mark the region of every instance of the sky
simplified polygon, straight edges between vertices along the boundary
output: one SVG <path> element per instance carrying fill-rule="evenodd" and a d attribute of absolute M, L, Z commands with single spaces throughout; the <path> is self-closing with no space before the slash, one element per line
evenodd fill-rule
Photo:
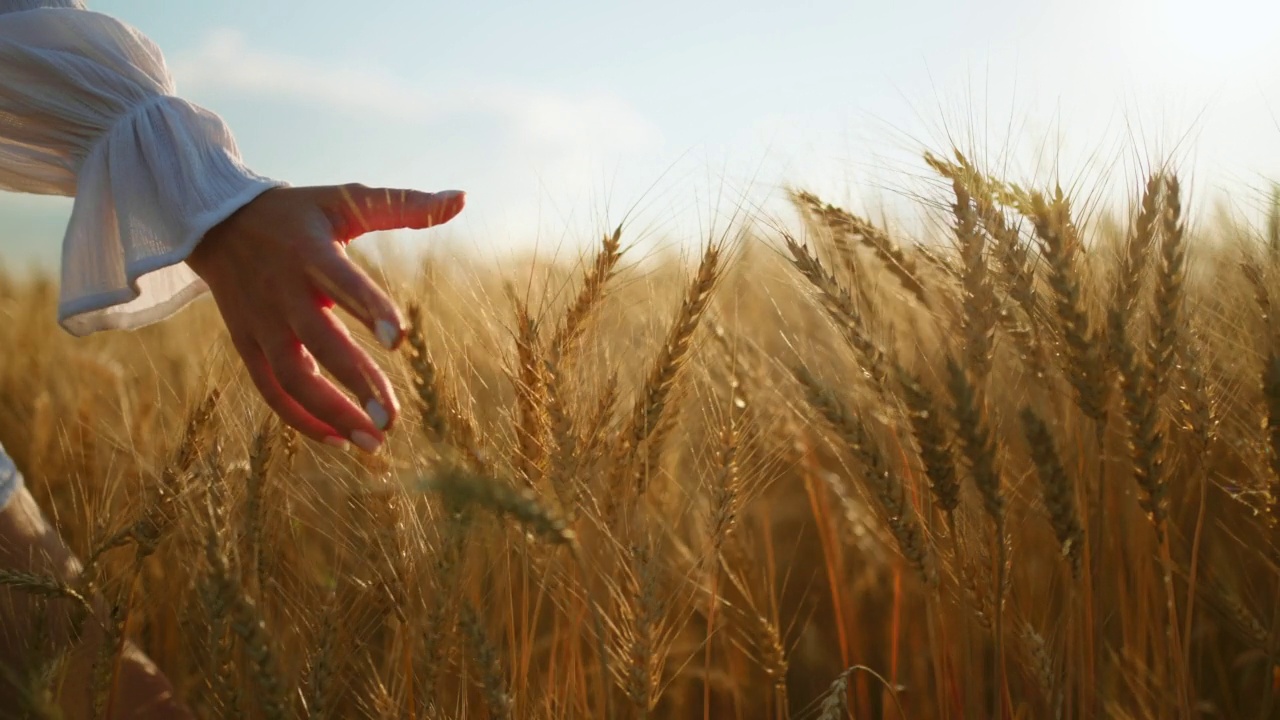
<path fill-rule="evenodd" d="M 660 243 L 695 243 L 722 228 L 740 208 L 785 218 L 784 188 L 799 185 L 865 212 L 910 213 L 909 197 L 925 188 L 923 150 L 945 151 L 954 142 L 1012 179 L 1059 176 L 1065 185 L 1111 177 L 1123 192 L 1135 186 L 1142 163 L 1171 156 L 1192 183 L 1196 201 L 1256 207 L 1268 180 L 1280 180 L 1280 2 L 1236 0 L 1213 3 L 1184 0 L 948 0 L 761 2 L 754 0 L 467 2 L 296 0 L 88 0 L 90 7 L 136 26 L 162 48 L 182 96 L 225 117 L 249 167 L 295 185 L 359 182 L 379 186 L 467 190 L 469 208 L 446 229 L 397 236 L 406 245 L 446 241 L 493 258 L 533 250 L 545 256 L 579 247 L 626 218 L 634 233 Z M 56 265 L 71 200 L 0 193 L 0 262 Z"/>

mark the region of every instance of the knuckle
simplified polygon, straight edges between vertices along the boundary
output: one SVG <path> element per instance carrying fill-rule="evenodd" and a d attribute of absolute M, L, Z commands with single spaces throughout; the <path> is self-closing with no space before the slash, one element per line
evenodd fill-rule
<path fill-rule="evenodd" d="M 364 352 L 342 335 L 328 338 L 323 344 L 323 349 L 318 349 L 317 353 L 326 369 L 339 381 L 354 392 L 360 392 L 367 384 L 365 377 L 365 368 L 367 364 L 361 356 Z"/>
<path fill-rule="evenodd" d="M 277 373 L 277 379 L 282 389 L 289 395 L 300 401 L 305 394 L 306 384 L 295 370 L 284 370 Z"/>
<path fill-rule="evenodd" d="M 312 389 L 315 373 L 309 372 L 305 366 L 291 366 L 277 370 L 276 375 L 282 389 L 288 394 L 301 402 L 309 395 Z"/>
<path fill-rule="evenodd" d="M 362 363 L 349 352 L 335 353 L 331 363 L 331 372 L 343 381 L 343 383 L 354 390 L 361 390 L 366 384 L 361 369 Z"/>
<path fill-rule="evenodd" d="M 287 425 L 304 434 L 310 435 L 312 431 L 302 419 L 298 417 L 295 410 L 288 401 L 288 397 L 283 393 L 279 387 L 272 387 L 265 384 L 260 387 L 263 399 L 269 408 Z"/>
<path fill-rule="evenodd" d="M 291 372 L 305 364 L 304 355 L 300 344 L 296 343 L 276 344 L 269 352 L 268 357 L 271 366 L 279 372 Z"/>
<path fill-rule="evenodd" d="M 356 226 L 348 200 L 337 207 L 326 209 L 325 216 L 328 221 L 331 233 L 339 240 L 346 241 L 356 236 Z M 324 253 L 318 257 L 325 257 L 328 253 Z"/>

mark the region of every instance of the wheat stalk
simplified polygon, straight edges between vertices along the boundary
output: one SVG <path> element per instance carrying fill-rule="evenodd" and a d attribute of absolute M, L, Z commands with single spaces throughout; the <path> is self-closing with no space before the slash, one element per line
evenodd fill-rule
<path fill-rule="evenodd" d="M 826 270 L 816 256 L 790 236 L 784 234 L 784 240 L 793 258 L 793 264 L 817 291 L 823 308 L 840 329 L 845 338 L 858 355 L 867 376 L 877 387 L 882 387 L 889 377 L 889 361 L 887 352 L 871 338 L 865 319 L 855 306 L 847 290 L 840 285 L 833 274 Z"/>
<path fill-rule="evenodd" d="M 892 469 L 858 417 L 850 413 L 843 403 L 817 381 L 807 369 L 798 366 L 793 373 L 804 388 L 807 402 L 821 414 L 839 435 L 848 451 L 860 460 L 866 471 L 865 480 L 880 505 L 901 552 L 916 570 L 925 584 L 931 587 L 937 584 L 938 578 L 933 550 L 927 539 L 914 507 L 908 498 L 902 481 Z"/>
<path fill-rule="evenodd" d="M 894 275 L 904 288 L 922 304 L 928 304 L 923 283 L 919 280 L 918 271 L 913 261 L 889 235 L 869 222 L 845 210 L 823 202 L 815 195 L 804 191 L 792 192 L 792 199 L 820 219 L 833 233 L 851 235 L 872 250 L 889 272 Z"/>
<path fill-rule="evenodd" d="M 679 312 L 671 326 L 664 344 L 636 398 L 628 425 L 620 436 L 620 453 L 630 453 L 630 463 L 635 466 L 636 487 L 641 494 L 647 488 L 650 476 L 649 468 L 638 462 L 636 454 L 650 441 L 660 441 L 665 435 L 659 431 L 668 412 L 668 401 L 675 384 L 688 358 L 693 335 L 706 308 L 721 271 L 723 247 L 713 243 L 706 247 L 697 272 L 688 288 Z M 650 450 L 649 458 L 657 451 Z"/>
<path fill-rule="evenodd" d="M 1052 429 L 1031 407 L 1024 407 L 1020 416 L 1023 427 L 1042 486 L 1044 503 L 1049 514 L 1050 523 L 1061 547 L 1062 554 L 1067 560 L 1074 578 L 1079 580 L 1082 567 L 1084 538 L 1083 530 L 1076 512 L 1073 488 L 1054 441 Z"/>

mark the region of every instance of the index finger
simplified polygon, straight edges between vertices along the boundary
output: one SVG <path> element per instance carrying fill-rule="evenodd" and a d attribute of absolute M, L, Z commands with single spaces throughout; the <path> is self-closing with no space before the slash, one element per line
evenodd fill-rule
<path fill-rule="evenodd" d="M 405 189 L 371 188 L 357 183 L 329 188 L 324 204 L 339 240 L 345 242 L 371 232 L 401 229 L 424 229 L 446 223 L 461 212 L 465 205 L 465 192 L 454 190 L 432 193 Z"/>

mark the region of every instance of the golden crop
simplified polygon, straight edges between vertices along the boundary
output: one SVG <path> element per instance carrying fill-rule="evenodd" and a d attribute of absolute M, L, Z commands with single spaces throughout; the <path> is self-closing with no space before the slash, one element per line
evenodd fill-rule
<path fill-rule="evenodd" d="M 416 321 L 410 344 L 396 357 L 364 344 L 393 370 L 406 416 L 379 457 L 302 444 L 265 414 L 208 303 L 144 331 L 74 340 L 55 329 L 50 282 L 7 278 L 0 286 L 0 435 L 42 505 L 89 567 L 86 588 L 59 588 L 32 577 L 0 576 L 16 592 L 100 592 L 117 611 L 111 638 L 126 633 L 151 653 L 202 717 L 573 718 L 1264 718 L 1280 713 L 1276 667 L 1280 633 L 1280 340 L 1271 307 L 1280 265 L 1280 234 L 1188 221 L 1177 176 L 1153 172 L 1113 223 L 1087 221 L 1066 195 L 1005 184 L 958 156 L 927 159 L 947 205 L 948 236 L 914 241 L 804 192 L 795 192 L 796 230 L 760 228 L 704 245 L 695 266 L 635 263 L 625 227 L 577 265 L 534 265 L 514 271 L 437 259 L 389 282 Z M 32 709 L 61 678 L 55 658 L 27 685 Z M 94 672 L 101 707 L 112 704 L 109 648 Z"/>

